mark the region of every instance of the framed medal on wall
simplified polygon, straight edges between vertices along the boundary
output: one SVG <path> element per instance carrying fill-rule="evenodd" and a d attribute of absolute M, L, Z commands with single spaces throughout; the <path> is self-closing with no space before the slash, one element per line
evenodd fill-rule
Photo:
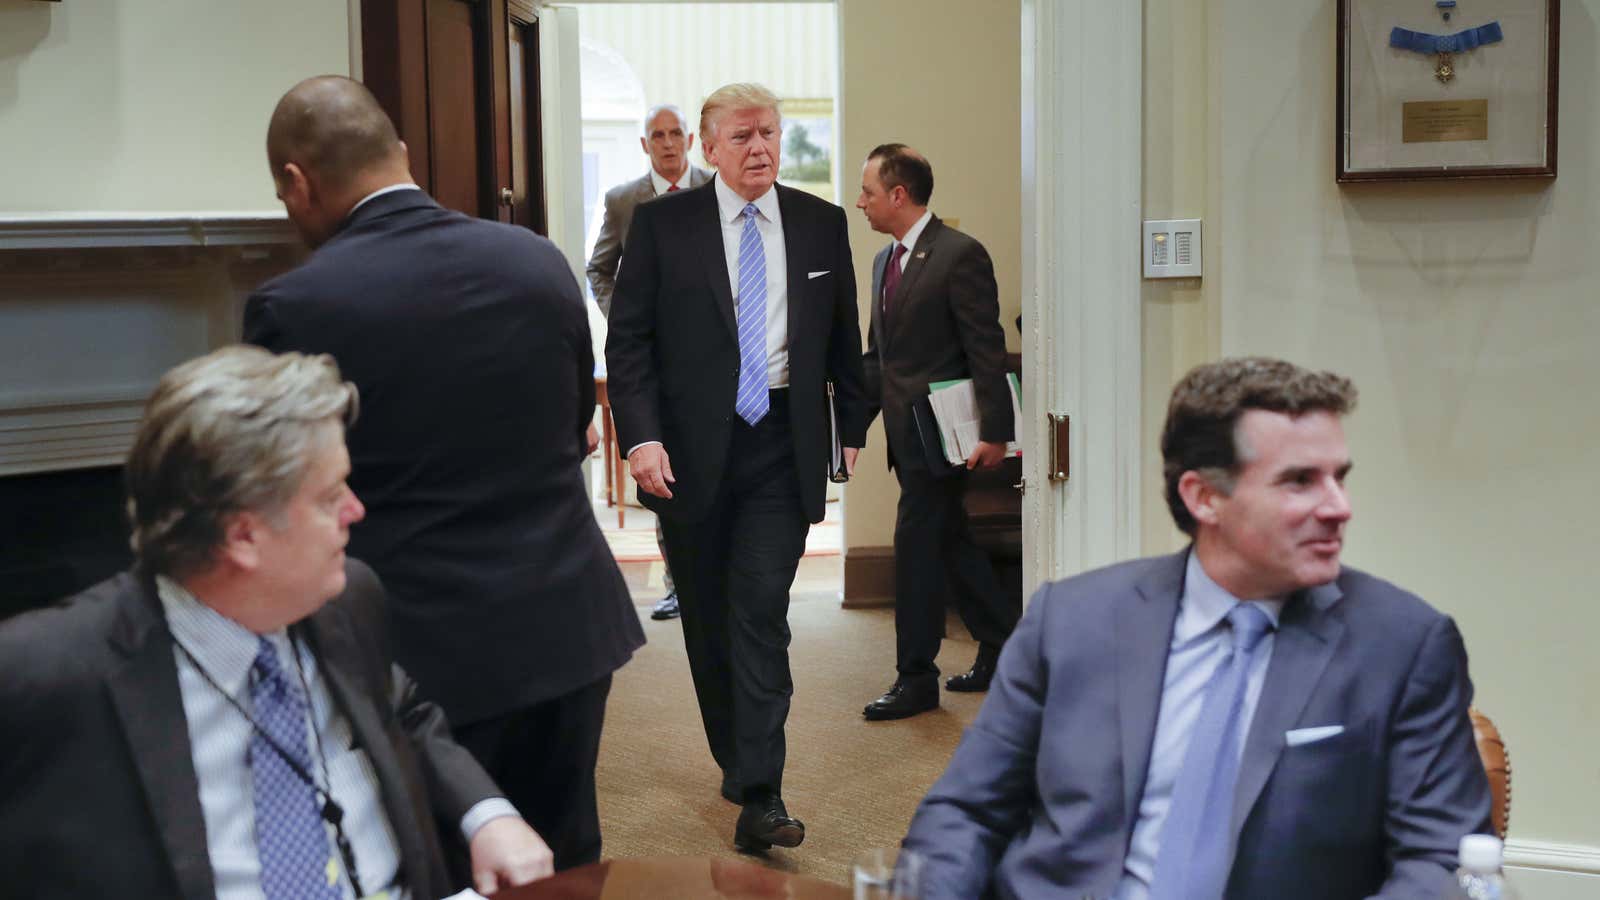
<path fill-rule="evenodd" d="M 1559 0 L 1338 0 L 1336 178 L 1339 183 L 1447 179 L 1552 178 L 1556 176 L 1559 20 Z"/>

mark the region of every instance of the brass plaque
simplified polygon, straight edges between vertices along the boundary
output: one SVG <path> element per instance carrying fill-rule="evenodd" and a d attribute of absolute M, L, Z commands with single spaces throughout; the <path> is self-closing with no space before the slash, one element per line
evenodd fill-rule
<path fill-rule="evenodd" d="M 1407 102 L 1402 104 L 1403 126 L 1402 137 L 1403 143 L 1488 140 L 1487 99 L 1468 100 L 1427 101 Z"/>

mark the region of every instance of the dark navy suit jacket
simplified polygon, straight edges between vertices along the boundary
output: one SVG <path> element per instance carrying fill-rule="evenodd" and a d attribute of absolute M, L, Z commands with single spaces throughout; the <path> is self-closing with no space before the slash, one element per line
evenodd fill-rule
<path fill-rule="evenodd" d="M 0 891 L 17 897 L 215 898 L 216 892 L 172 641 L 152 576 L 124 572 L 54 607 L 16 617 L 0 626 Z M 398 841 L 403 878 L 416 897 L 439 897 L 459 889 L 446 868 L 446 854 L 465 855 L 457 824 L 477 801 L 502 795 L 470 754 L 451 740 L 447 722 L 436 706 L 420 699 L 406 673 L 393 665 L 384 624 L 384 591 L 368 567 L 353 559 L 346 562 L 347 586 L 343 593 L 296 626 L 319 659 L 319 669 L 377 776 L 387 817 Z"/>
<path fill-rule="evenodd" d="M 1460 836 L 1489 830 L 1490 794 L 1466 712 L 1471 698 L 1465 649 L 1454 623 L 1415 596 L 1376 578 L 1346 567 L 1335 582 L 1295 594 L 1284 609 L 1263 689 L 1245 743 L 1232 822 L 1237 850 L 1226 896 L 1231 900 L 1435 898 L 1448 886 Z M 929 856 L 928 898 L 1108 897 L 1120 879 L 1148 768 L 1169 645 L 1182 590 L 1187 553 L 1112 566 L 1041 588 L 1005 648 L 989 695 L 945 772 L 915 813 L 904 845 Z M 1345 727 L 1335 738 L 1288 747 L 1284 732 L 1329 724 Z"/>
<path fill-rule="evenodd" d="M 372 565 L 388 586 L 396 657 L 458 726 L 548 700 L 592 683 L 618 669 L 645 640 L 625 585 L 598 526 L 581 476 L 586 431 L 595 410 L 594 361 L 585 305 L 571 269 L 554 245 L 527 229 L 481 220 L 443 209 L 420 190 L 402 190 L 370 199 L 302 266 L 263 285 L 246 301 L 244 339 L 272 350 L 330 353 L 361 392 L 361 414 L 347 436 L 353 469 L 350 484 L 367 509 L 367 518 L 352 528 L 349 552 Z"/>

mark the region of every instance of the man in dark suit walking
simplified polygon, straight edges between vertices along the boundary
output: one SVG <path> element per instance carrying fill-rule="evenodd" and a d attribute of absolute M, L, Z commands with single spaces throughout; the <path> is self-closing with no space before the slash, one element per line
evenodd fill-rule
<path fill-rule="evenodd" d="M 344 428 L 356 416 L 357 394 L 329 359 L 234 346 L 184 364 L 165 375 L 150 400 L 125 469 L 136 567 L 56 606 L 0 624 L 0 844 L 6 893 L 18 896 L 236 898 L 440 897 L 458 890 L 445 859 L 468 841 L 475 886 L 484 894 L 550 873 L 551 852 L 519 817 L 471 755 L 452 740 L 440 709 L 422 699 L 388 653 L 383 590 L 369 568 L 343 554 L 349 526 L 361 519 L 364 507 L 348 487 Z"/>
<path fill-rule="evenodd" d="M 603 315 L 609 316 L 616 274 L 635 208 L 640 204 L 662 195 L 701 186 L 709 180 L 711 174 L 690 164 L 688 155 L 695 141 L 681 110 L 674 105 L 660 105 L 646 113 L 640 144 L 650 161 L 650 170 L 639 178 L 612 188 L 604 196 L 602 225 L 587 267 L 587 275 L 597 304 Z M 668 594 L 652 608 L 651 619 L 664 620 L 679 616 L 679 602 L 669 566 L 663 566 L 664 585 Z M 659 518 L 656 529 L 658 545 L 665 559 L 665 540 Z"/>
<path fill-rule="evenodd" d="M 962 501 L 966 470 L 999 466 L 1014 430 L 1010 390 L 1006 381 L 1004 336 L 998 321 L 998 291 L 990 257 L 979 242 L 942 222 L 928 210 L 934 175 L 927 160 L 904 144 L 875 147 L 862 168 L 862 191 L 857 203 L 874 229 L 895 238 L 875 259 L 868 347 L 864 361 L 869 389 L 881 405 L 892 465 L 901 486 L 895 533 L 897 679 L 888 691 L 862 711 L 867 720 L 901 719 L 938 707 L 937 654 L 945 630 L 945 591 L 953 593 L 963 620 L 980 647 L 972 669 L 947 680 L 950 691 L 986 691 L 1000 650 L 1021 613 L 1021 597 L 1008 594 L 998 581 L 989 558 L 973 540 Z M 916 405 L 925 416 L 930 382 L 972 378 L 979 419 L 979 444 L 961 469 L 927 457 L 912 410 Z"/>
<path fill-rule="evenodd" d="M 268 155 L 278 192 L 292 221 L 316 251 L 304 265 L 263 285 L 246 301 L 245 340 L 273 349 L 331 353 L 366 399 L 364 421 L 351 432 L 352 484 L 368 504 L 368 520 L 352 531 L 352 552 L 372 565 L 390 590 L 396 657 L 449 715 L 459 741 L 473 751 L 531 823 L 551 840 L 558 869 L 595 861 L 601 853 L 594 773 L 611 676 L 644 641 L 637 614 L 593 514 L 579 466 L 593 445 L 593 357 L 585 308 L 572 272 L 552 243 L 522 228 L 480 220 L 442 209 L 410 181 L 405 148 L 370 92 L 352 80 L 330 76 L 303 81 L 281 99 L 268 130 Z"/>
<path fill-rule="evenodd" d="M 835 399 L 846 465 L 852 467 L 866 428 L 852 265 L 843 210 L 807 194 L 776 185 L 781 129 L 777 98 L 759 85 L 733 84 L 714 91 L 701 109 L 701 142 L 719 175 L 704 187 L 663 197 L 636 209 L 616 285 L 607 348 L 610 390 L 620 441 L 645 504 L 662 518 L 669 564 L 678 584 L 687 652 L 710 748 L 723 773 L 722 796 L 742 804 L 734 844 L 748 850 L 797 846 L 804 838 L 804 824 L 788 815 L 781 793 L 785 753 L 784 730 L 792 689 L 787 653 L 789 592 L 811 523 L 822 520 L 830 455 L 829 394 Z"/>
<path fill-rule="evenodd" d="M 927 857 L 928 898 L 1091 896 L 1128 900 L 1346 900 L 1444 897 L 1461 836 L 1490 828 L 1490 792 L 1467 713 L 1472 694 L 1463 642 L 1453 622 L 1411 593 L 1339 562 L 1351 510 L 1344 479 L 1352 467 L 1341 422 L 1357 400 L 1349 379 L 1271 359 L 1228 359 L 1191 370 L 1173 391 L 1162 438 L 1166 498 L 1174 520 L 1194 542 L 1180 553 L 1116 565 L 1041 587 L 1002 654 L 992 690 L 943 775 L 915 813 L 904 846 Z"/>

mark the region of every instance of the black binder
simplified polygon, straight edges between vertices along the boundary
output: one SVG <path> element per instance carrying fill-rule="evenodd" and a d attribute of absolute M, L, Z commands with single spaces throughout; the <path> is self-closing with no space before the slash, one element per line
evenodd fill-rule
<path fill-rule="evenodd" d="M 912 402 L 910 409 L 918 440 L 926 467 L 936 477 L 951 477 L 962 473 L 966 470 L 964 464 L 951 464 L 945 456 L 936 419 L 928 396 L 923 395 Z"/>
<path fill-rule="evenodd" d="M 828 380 L 826 388 L 830 433 L 831 450 L 828 469 L 829 481 L 836 483 L 847 483 L 851 477 L 844 458 L 842 436 L 839 428 L 836 409 L 834 383 Z"/>

